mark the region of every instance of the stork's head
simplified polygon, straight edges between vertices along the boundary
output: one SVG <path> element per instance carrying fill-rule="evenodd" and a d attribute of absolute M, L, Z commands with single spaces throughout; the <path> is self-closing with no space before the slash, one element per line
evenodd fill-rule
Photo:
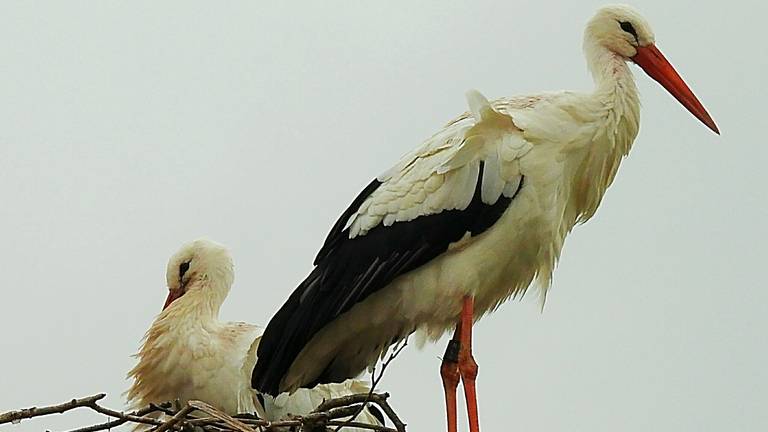
<path fill-rule="evenodd" d="M 587 25 L 587 35 L 599 44 L 627 59 L 634 57 L 638 51 L 638 47 L 646 47 L 655 43 L 655 38 L 648 22 L 634 9 L 625 5 L 611 5 L 600 8 Z"/>
<path fill-rule="evenodd" d="M 168 308 L 173 302 L 189 292 L 200 290 L 202 294 L 218 299 L 223 302 L 232 284 L 234 277 L 232 258 L 227 250 L 221 245 L 206 239 L 199 239 L 185 245 L 169 259 L 166 276 L 169 293 L 163 308 Z"/>
<path fill-rule="evenodd" d="M 634 9 L 625 5 L 611 5 L 600 8 L 587 25 L 585 36 L 585 43 L 596 44 L 626 60 L 631 61 L 639 66 L 651 77 L 658 82 L 697 118 L 713 131 L 719 134 L 717 126 L 705 109 L 672 66 L 655 46 L 655 37 L 648 22 Z"/>

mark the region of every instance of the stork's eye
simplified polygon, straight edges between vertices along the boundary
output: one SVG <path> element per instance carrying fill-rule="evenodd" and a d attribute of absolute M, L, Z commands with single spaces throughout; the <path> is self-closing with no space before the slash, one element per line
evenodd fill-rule
<path fill-rule="evenodd" d="M 187 272 L 190 266 L 190 263 L 188 262 L 184 262 L 180 264 L 179 271 L 179 279 L 181 280 L 186 272 Z"/>
<path fill-rule="evenodd" d="M 630 34 L 634 37 L 636 41 L 638 40 L 638 36 L 636 31 L 630 22 L 626 21 L 621 21 L 619 23 L 622 30 Z"/>

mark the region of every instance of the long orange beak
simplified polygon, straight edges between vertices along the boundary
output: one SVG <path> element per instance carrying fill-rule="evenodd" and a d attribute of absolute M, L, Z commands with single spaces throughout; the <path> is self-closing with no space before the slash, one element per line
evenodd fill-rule
<path fill-rule="evenodd" d="M 714 132 L 719 135 L 719 130 L 714 121 L 700 102 L 668 61 L 658 49 L 652 44 L 646 46 L 637 48 L 637 54 L 631 59 L 638 65 L 651 77 L 659 83 L 671 94 L 690 112 L 710 129 Z"/>
<path fill-rule="evenodd" d="M 172 302 L 176 300 L 184 294 L 184 293 L 183 289 L 179 289 L 175 290 L 169 290 L 169 293 L 164 304 L 163 309 L 164 310 L 169 307 Z"/>

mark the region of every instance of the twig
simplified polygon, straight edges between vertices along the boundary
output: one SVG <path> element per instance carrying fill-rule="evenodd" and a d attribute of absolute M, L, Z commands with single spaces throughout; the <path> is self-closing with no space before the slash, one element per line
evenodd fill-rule
<path fill-rule="evenodd" d="M 149 411 L 151 412 L 155 411 L 159 411 L 169 416 L 174 416 L 177 411 L 172 409 L 172 402 L 168 401 L 160 404 L 150 403 L 148 408 L 152 408 L 153 411 Z"/>
<path fill-rule="evenodd" d="M 185 406 L 166 422 L 151 430 L 151 431 L 156 432 L 163 432 L 170 429 L 177 423 L 183 420 L 189 413 L 195 409 L 195 408 L 188 404 Z"/>
<path fill-rule="evenodd" d="M 388 366 L 404 349 L 408 343 L 408 335 L 402 342 L 402 344 L 396 344 L 386 361 L 383 362 L 378 376 L 376 376 L 375 363 L 371 372 L 372 382 L 370 390 L 366 399 L 355 414 L 348 419 L 349 422 L 353 422 L 366 407 L 370 401 L 379 382 L 383 377 L 385 371 Z M 382 400 L 386 406 L 379 404 L 396 427 L 399 432 L 405 432 L 405 424 L 396 416 L 391 408 L 386 401 L 387 396 Z M 338 432 L 345 425 L 341 424 L 333 432 Z"/>
<path fill-rule="evenodd" d="M 355 415 L 360 409 L 360 405 L 352 405 L 348 406 L 342 407 L 332 409 L 327 411 L 327 416 L 329 420 L 333 420 Z"/>
<path fill-rule="evenodd" d="M 385 400 L 389 395 L 385 393 L 359 393 L 336 398 L 325 401 L 318 406 L 313 412 L 327 412 L 335 408 L 344 407 L 352 405 L 356 406 L 367 401 L 377 402 L 379 400 Z"/>
<path fill-rule="evenodd" d="M 170 405 L 168 404 L 159 405 L 151 404 L 149 406 L 133 412 L 127 415 L 111 416 L 113 417 L 117 417 L 117 419 L 103 423 L 81 428 L 71 430 L 68 432 L 93 432 L 110 429 L 121 425 L 132 420 L 135 417 L 141 418 L 142 421 L 153 422 L 150 424 L 158 425 L 162 424 L 162 421 L 149 417 L 145 417 L 147 415 L 158 411 L 165 412 L 166 409 L 164 405 Z"/>
<path fill-rule="evenodd" d="M 375 431 L 380 432 L 398 432 L 397 430 L 384 426 L 351 421 L 347 420 L 332 420 L 327 423 L 328 426 L 333 426 L 352 427 L 362 429 L 366 429 Z"/>
<path fill-rule="evenodd" d="M 376 400 L 375 401 L 382 409 L 387 416 L 393 423 L 395 427 L 398 432 L 405 432 L 406 425 L 402 421 L 397 415 L 387 401 L 389 394 L 385 392 L 384 397 Z"/>
<path fill-rule="evenodd" d="M 401 432 L 405 431 L 405 425 L 400 419 L 388 403 L 389 393 L 363 393 L 359 394 L 349 395 L 329 400 L 324 402 L 317 407 L 315 411 L 329 412 L 338 407 L 342 407 L 367 402 L 372 402 L 378 405 L 395 426 L 397 431 Z"/>
<path fill-rule="evenodd" d="M 125 422 L 129 421 L 131 422 L 147 424 L 152 425 L 160 425 L 164 422 L 152 418 L 144 417 L 147 413 L 144 414 L 132 413 L 127 414 L 99 406 L 99 405 L 94 403 L 88 406 L 98 412 L 104 414 L 108 416 L 117 418 Z"/>
<path fill-rule="evenodd" d="M 107 394 L 99 394 L 79 399 L 73 399 L 68 402 L 56 405 L 41 407 L 33 407 L 4 413 L 0 415 L 0 424 L 20 421 L 24 419 L 58 413 L 62 413 L 80 407 L 89 407 L 97 401 L 104 398 Z"/>
<path fill-rule="evenodd" d="M 204 402 L 197 400 L 188 401 L 188 404 L 198 410 L 202 411 L 219 420 L 234 430 L 242 432 L 254 432 L 254 430 L 238 420 Z"/>
<path fill-rule="evenodd" d="M 358 413 L 360 409 L 360 405 L 354 405 L 350 404 L 347 406 L 341 406 L 325 410 L 321 412 L 315 411 L 300 418 L 305 428 L 309 430 L 313 430 L 319 427 L 327 425 L 331 421 L 345 417 L 349 417 Z M 362 396 L 364 398 L 367 394 L 362 394 L 358 396 Z"/>

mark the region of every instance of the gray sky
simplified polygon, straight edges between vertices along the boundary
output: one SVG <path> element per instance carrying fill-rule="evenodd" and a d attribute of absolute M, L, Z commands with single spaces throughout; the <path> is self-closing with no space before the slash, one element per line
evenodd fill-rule
<path fill-rule="evenodd" d="M 0 208 L 2 281 L 0 411 L 107 391 L 109 406 L 121 407 L 130 357 L 165 298 L 164 271 L 167 259 L 182 243 L 203 235 L 228 245 L 236 260 L 236 281 L 222 318 L 264 324 L 311 267 L 311 260 L 336 217 L 367 182 L 465 108 L 464 91 L 476 87 L 490 98 L 547 90 L 592 88 L 581 51 L 582 26 L 602 2 L 317 2 L 313 5 L 230 2 L 204 5 L 187 2 L 0 2 Z M 641 132 L 596 217 L 569 236 L 543 315 L 534 296 L 508 303 L 475 327 L 475 355 L 479 365 L 480 417 L 485 430 L 597 431 L 700 430 L 754 431 L 767 429 L 768 295 L 764 280 L 768 208 L 765 131 L 766 93 L 765 2 L 636 1 L 636 5 L 655 28 L 657 43 L 713 115 L 724 135 L 714 136 L 640 70 L 634 67 L 643 102 Z M 383 384 L 412 431 L 444 428 L 442 392 L 438 371 L 443 342 L 420 351 L 411 346 L 391 367 Z M 87 413 L 72 413 L 0 428 L 12 432 L 65 429 L 104 419 Z"/>

